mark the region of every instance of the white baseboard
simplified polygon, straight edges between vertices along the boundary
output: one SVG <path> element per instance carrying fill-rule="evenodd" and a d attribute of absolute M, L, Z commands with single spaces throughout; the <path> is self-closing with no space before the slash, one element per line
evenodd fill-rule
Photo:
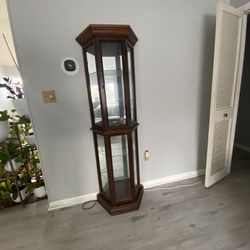
<path fill-rule="evenodd" d="M 48 207 L 48 211 L 50 211 L 58 209 L 72 206 L 83 203 L 90 200 L 96 200 L 97 193 L 90 193 L 92 194 L 83 195 L 70 198 L 66 199 L 58 200 L 59 201 L 50 202 Z"/>
<path fill-rule="evenodd" d="M 244 151 L 250 152 L 250 147 L 248 146 L 247 146 L 240 144 L 236 144 L 238 143 L 234 144 L 234 147 L 240 149 Z"/>
<path fill-rule="evenodd" d="M 204 175 L 205 171 L 204 169 L 200 169 L 202 170 L 193 171 L 179 174 L 165 177 L 148 181 L 142 182 L 144 188 L 150 188 L 179 181 L 188 179 L 201 176 Z M 78 196 L 67 199 L 60 200 L 52 202 L 49 203 L 48 211 L 49 210 L 50 211 L 71 206 L 83 203 L 90 200 L 95 200 L 96 198 L 97 193 L 92 193 L 86 195 Z"/>
<path fill-rule="evenodd" d="M 142 183 L 145 189 L 146 188 L 150 188 L 155 187 L 161 185 L 167 184 L 179 181 L 184 180 L 201 176 L 205 174 L 205 169 L 200 169 L 202 170 L 199 170 L 183 173 L 175 175 L 165 177 L 148 181 L 146 181 Z"/>

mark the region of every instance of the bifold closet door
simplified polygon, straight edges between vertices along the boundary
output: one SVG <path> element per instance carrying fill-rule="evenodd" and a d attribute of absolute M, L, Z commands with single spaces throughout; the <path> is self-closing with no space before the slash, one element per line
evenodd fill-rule
<path fill-rule="evenodd" d="M 238 82 L 239 57 L 242 33 L 243 15 L 242 11 L 220 2 L 217 7 L 216 26 L 215 45 L 212 87 L 210 110 L 209 130 L 208 141 L 207 158 L 206 167 L 205 186 L 208 187 L 214 184 L 226 176 L 231 163 L 232 149 L 231 145 L 234 126 L 233 126 L 234 111 L 238 100 L 236 100 L 236 89 Z"/>

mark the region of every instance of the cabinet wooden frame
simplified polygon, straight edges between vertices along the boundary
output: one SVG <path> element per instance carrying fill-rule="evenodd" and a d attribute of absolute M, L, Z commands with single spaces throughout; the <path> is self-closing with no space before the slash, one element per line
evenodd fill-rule
<path fill-rule="evenodd" d="M 132 211 L 139 208 L 143 192 L 143 187 L 140 183 L 139 158 L 138 151 L 138 134 L 137 129 L 139 124 L 137 122 L 135 77 L 134 50 L 133 48 L 138 39 L 129 25 L 90 25 L 75 39 L 82 47 L 86 78 L 89 103 L 91 117 L 92 127 L 96 158 L 99 188 L 100 191 L 97 197 L 98 202 L 112 215 Z M 123 100 L 123 105 L 117 107 L 122 108 L 121 124 L 110 123 L 108 111 L 104 71 L 103 50 L 102 44 L 109 44 L 118 44 L 120 49 L 119 59 L 115 59 L 118 66 L 117 60 L 120 62 L 122 67 L 120 73 L 121 80 L 119 88 L 122 88 Z M 121 140 L 126 140 L 121 143 L 123 149 L 125 141 L 126 147 L 126 166 L 122 165 L 124 171 L 129 171 L 124 178 L 129 188 L 126 192 L 126 198 L 118 198 L 116 193 L 119 188 L 117 181 L 114 176 L 114 171 L 111 140 L 116 136 L 120 136 Z M 97 79 L 99 98 L 98 104 L 101 113 L 99 122 L 95 117 L 94 107 L 92 98 L 90 74 L 88 66 L 88 60 L 87 53 L 92 53 L 92 48 L 95 61 L 96 81 Z M 105 152 L 105 165 L 106 169 L 105 178 L 107 177 L 108 183 L 103 189 L 101 164 L 99 157 L 98 140 L 98 136 L 103 137 Z M 108 192 L 103 190 L 108 188 Z M 125 185 L 124 183 L 118 184 Z M 132 116 L 133 111 L 133 120 Z"/>

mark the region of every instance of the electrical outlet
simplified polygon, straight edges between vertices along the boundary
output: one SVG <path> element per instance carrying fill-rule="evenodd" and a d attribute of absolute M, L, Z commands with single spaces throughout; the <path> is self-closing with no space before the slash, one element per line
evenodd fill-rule
<path fill-rule="evenodd" d="M 42 95 L 44 103 L 54 103 L 58 100 L 56 100 L 56 95 L 54 90 L 44 90 L 46 91 L 42 91 Z"/>
<path fill-rule="evenodd" d="M 147 150 L 145 150 L 144 155 L 144 161 L 150 160 L 149 159 L 149 151 Z"/>

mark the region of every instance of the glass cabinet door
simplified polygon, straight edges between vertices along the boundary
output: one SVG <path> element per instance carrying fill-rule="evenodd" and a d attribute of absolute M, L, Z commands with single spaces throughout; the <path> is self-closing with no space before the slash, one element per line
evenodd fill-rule
<path fill-rule="evenodd" d="M 104 137 L 101 135 L 97 134 L 97 139 L 98 155 L 99 163 L 100 167 L 101 179 L 102 190 L 104 194 L 108 199 L 110 195 L 109 189 L 108 172 L 107 168 L 106 157 L 105 144 Z"/>
<path fill-rule="evenodd" d="M 109 126 L 120 125 L 126 124 L 126 115 L 125 100 L 124 87 L 123 72 L 122 55 L 121 42 L 101 42 L 102 59 L 104 75 L 105 88 L 108 117 Z"/>
<path fill-rule="evenodd" d="M 102 125 L 103 124 L 102 119 L 102 113 L 100 99 L 99 89 L 98 84 L 97 71 L 96 67 L 95 50 L 94 45 L 92 45 L 87 48 L 86 53 L 88 66 L 88 70 L 90 86 L 91 99 L 93 107 L 94 117 L 94 123 L 98 125 Z"/>
<path fill-rule="evenodd" d="M 113 172 L 115 187 L 116 201 L 126 200 L 127 199 L 131 198 L 130 182 L 129 163 L 129 157 L 128 148 L 127 135 L 121 135 L 117 136 L 112 136 L 111 139 L 111 146 L 112 158 Z"/>

